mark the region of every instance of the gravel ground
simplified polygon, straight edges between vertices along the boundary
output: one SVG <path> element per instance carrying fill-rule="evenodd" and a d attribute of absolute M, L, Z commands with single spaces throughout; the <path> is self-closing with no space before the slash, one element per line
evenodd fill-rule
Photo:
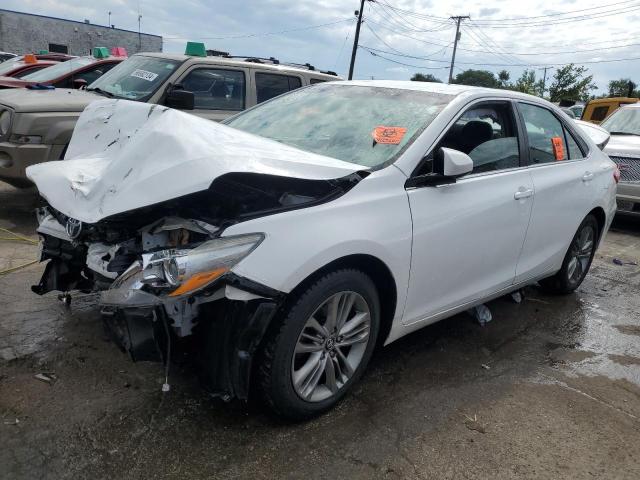
<path fill-rule="evenodd" d="M 70 311 L 52 293 L 39 298 L 28 288 L 39 280 L 43 267 L 38 263 L 0 277 L 0 478 L 35 478 L 455 478 L 640 478 L 640 266 L 613 264 L 613 258 L 640 263 L 640 221 L 616 221 L 583 285 L 574 295 L 549 297 L 533 286 L 521 304 L 504 297 L 489 304 L 494 320 L 483 328 L 467 315 L 456 316 L 414 333 L 377 352 L 364 379 L 336 409 L 313 421 L 293 425 L 275 419 L 259 406 L 220 402 L 205 395 L 189 367 L 172 368 L 170 393 L 161 394 L 162 366 L 154 363 L 133 363 L 105 338 L 94 295 L 75 296 Z M 33 191 L 20 191 L 0 183 L 0 226 L 35 239 L 32 209 L 38 199 Z M 37 245 L 0 239 L 0 271 L 35 259 Z M 44 382 L 34 376 L 45 372 L 54 381 Z"/>

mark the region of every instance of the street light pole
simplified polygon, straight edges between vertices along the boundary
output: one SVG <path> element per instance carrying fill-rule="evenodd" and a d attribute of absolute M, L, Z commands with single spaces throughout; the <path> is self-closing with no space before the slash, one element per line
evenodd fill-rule
<path fill-rule="evenodd" d="M 364 5 L 365 0 L 361 0 L 360 10 L 357 13 L 358 17 L 357 22 L 356 29 L 353 46 L 350 63 L 350 66 L 348 76 L 348 80 L 352 80 L 355 62 L 356 54 L 358 46 L 360 30 L 362 20 Z"/>
<path fill-rule="evenodd" d="M 460 38 L 460 29 L 461 21 L 465 19 L 470 19 L 470 16 L 452 16 L 450 18 L 456 21 L 456 33 L 454 43 L 454 47 L 453 49 L 451 62 L 449 75 L 449 79 L 448 84 L 452 83 L 453 77 L 453 71 L 455 62 L 455 58 L 457 49 L 457 44 Z"/>

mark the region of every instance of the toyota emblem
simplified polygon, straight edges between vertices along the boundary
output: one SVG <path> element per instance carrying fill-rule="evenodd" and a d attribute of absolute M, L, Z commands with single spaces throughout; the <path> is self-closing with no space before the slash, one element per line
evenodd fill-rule
<path fill-rule="evenodd" d="M 81 221 L 73 218 L 68 218 L 66 225 L 66 231 L 68 235 L 71 239 L 77 239 L 81 233 L 83 225 Z"/>

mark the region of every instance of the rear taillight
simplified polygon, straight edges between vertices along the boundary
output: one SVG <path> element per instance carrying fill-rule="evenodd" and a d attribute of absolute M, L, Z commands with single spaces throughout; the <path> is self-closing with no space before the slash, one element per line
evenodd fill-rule
<path fill-rule="evenodd" d="M 614 169 L 613 176 L 616 184 L 618 184 L 620 180 L 621 176 L 620 169 L 616 166 Z"/>

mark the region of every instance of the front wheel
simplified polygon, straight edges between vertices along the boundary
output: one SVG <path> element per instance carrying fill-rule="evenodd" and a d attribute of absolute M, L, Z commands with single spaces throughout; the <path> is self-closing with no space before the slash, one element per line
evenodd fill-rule
<path fill-rule="evenodd" d="M 589 270 L 594 256 L 599 235 L 599 226 L 596 218 L 592 215 L 588 215 L 582 222 L 577 231 L 566 254 L 561 268 L 554 276 L 544 279 L 539 282 L 543 289 L 551 293 L 560 294 L 567 294 L 572 292 L 579 287 Z"/>
<path fill-rule="evenodd" d="M 379 329 L 379 300 L 376 287 L 368 276 L 358 270 L 344 269 L 327 274 L 315 282 L 289 302 L 290 306 L 283 313 L 282 320 L 266 340 L 258 372 L 261 392 L 268 405 L 279 415 L 295 420 L 310 418 L 329 409 L 338 402 L 361 376 L 367 365 L 374 349 Z"/>

